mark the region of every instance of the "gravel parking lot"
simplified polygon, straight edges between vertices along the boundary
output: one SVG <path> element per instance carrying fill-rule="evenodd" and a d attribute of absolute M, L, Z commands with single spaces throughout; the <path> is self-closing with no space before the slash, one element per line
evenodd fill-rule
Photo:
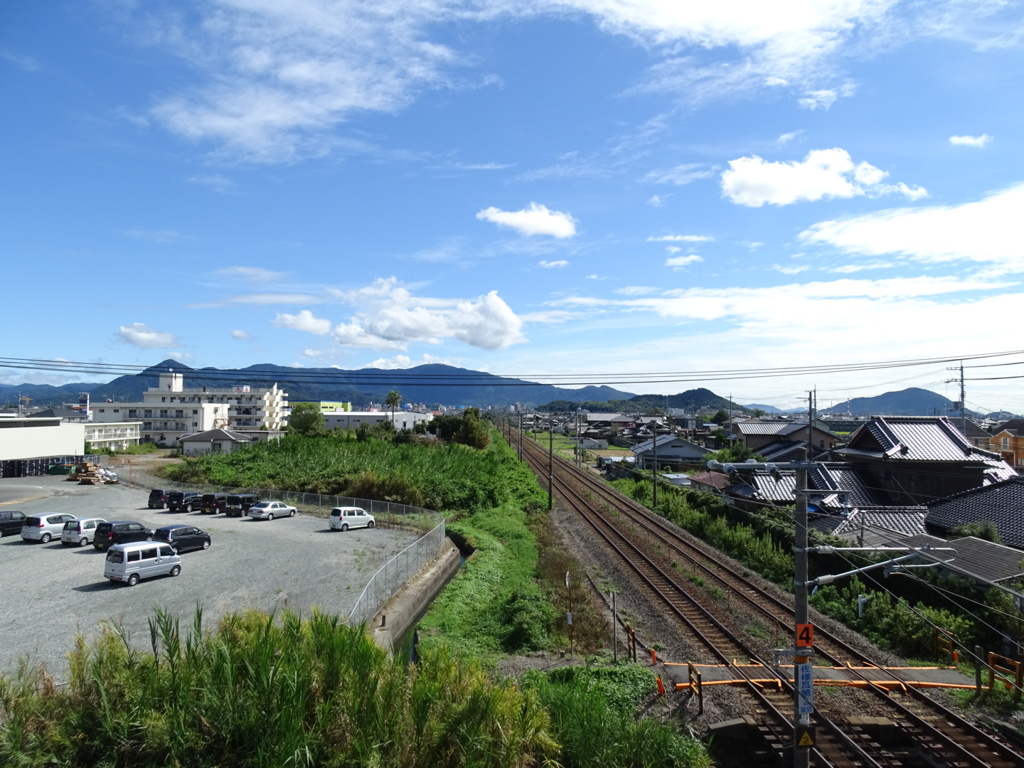
<path fill-rule="evenodd" d="M 50 513 L 138 521 L 151 529 L 180 522 L 195 525 L 212 534 L 212 548 L 182 554 L 182 575 L 144 580 L 134 587 L 108 582 L 103 576 L 105 553 L 90 546 L 84 548 L 24 542 L 18 534 L 0 538 L 0 673 L 15 670 L 21 658 L 45 663 L 59 682 L 67 676 L 66 656 L 77 632 L 94 638 L 102 622 L 115 622 L 127 628 L 138 648 L 149 648 L 148 621 L 157 605 L 180 617 L 183 625 L 190 625 L 197 605 L 202 606 L 205 626 L 210 627 L 226 612 L 253 607 L 270 612 L 286 608 L 307 614 L 314 607 L 347 616 L 367 581 L 382 564 L 417 539 L 408 531 L 379 528 L 342 532 L 329 531 L 326 519 L 304 515 L 268 521 L 146 509 L 148 491 L 123 485 L 86 486 L 67 481 L 62 475 L 0 480 L 0 502 L 4 509 L 19 509 L 27 515 Z"/>

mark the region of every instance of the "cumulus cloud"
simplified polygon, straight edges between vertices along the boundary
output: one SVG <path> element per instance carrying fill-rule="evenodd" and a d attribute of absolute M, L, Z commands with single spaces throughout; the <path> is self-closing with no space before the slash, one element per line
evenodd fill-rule
<path fill-rule="evenodd" d="M 245 331 L 241 329 L 234 329 L 231 333 L 231 338 L 238 340 L 250 340 L 253 338 L 250 334 Z"/>
<path fill-rule="evenodd" d="M 421 365 L 440 364 L 452 364 L 448 359 L 430 355 L 422 355 L 418 361 L 414 361 L 406 355 L 399 354 L 388 358 L 379 358 L 369 363 L 364 367 L 386 370 L 394 370 L 405 369 Z"/>
<path fill-rule="evenodd" d="M 120 326 L 117 334 L 119 341 L 144 349 L 177 348 L 182 345 L 173 334 L 152 329 L 142 323 L 135 323 L 125 326 Z"/>
<path fill-rule="evenodd" d="M 1024 209 L 1024 183 L 995 192 L 979 200 L 958 205 L 892 209 L 846 219 L 819 222 L 800 234 L 801 241 L 834 247 L 845 253 L 874 257 L 898 255 L 913 261 L 935 263 L 962 261 L 986 263 L 1003 270 L 1024 270 L 1024 254 L 1020 247 L 1024 232 L 1020 211 Z"/>
<path fill-rule="evenodd" d="M 803 133 L 803 129 L 791 132 L 783 133 L 777 137 L 776 142 L 779 145 L 786 144 L 798 138 Z"/>
<path fill-rule="evenodd" d="M 572 237 L 576 234 L 576 220 L 567 213 L 550 210 L 544 205 L 531 202 L 527 208 L 516 211 L 504 211 L 494 207 L 489 207 L 476 213 L 476 219 L 490 222 L 499 226 L 513 229 L 523 235 L 548 235 L 561 239 Z"/>
<path fill-rule="evenodd" d="M 502 349 L 525 341 L 523 321 L 494 291 L 474 299 L 455 299 L 417 296 L 396 278 L 378 279 L 371 284 L 354 290 L 333 290 L 329 293 L 340 303 L 351 305 L 355 310 L 351 317 L 335 324 L 304 311 L 298 315 L 279 315 L 274 324 L 321 335 L 326 334 L 338 345 L 359 348 L 405 350 L 409 344 L 418 342 L 437 345 L 448 339 L 454 339 L 481 349 Z"/>
<path fill-rule="evenodd" d="M 884 194 L 899 194 L 913 200 L 926 196 L 928 192 L 920 187 L 910 187 L 903 183 L 893 184 L 882 183 L 888 174 L 866 162 L 855 164 L 847 151 L 839 148 L 810 151 L 803 161 L 781 162 L 769 162 L 758 156 L 743 157 L 729 162 L 730 168 L 722 173 L 721 182 L 722 192 L 731 202 L 751 207 L 759 207 L 766 204 L 782 206 L 802 201 L 813 201 L 825 198 L 848 198 L 858 196 L 876 196 Z"/>
<path fill-rule="evenodd" d="M 302 310 L 296 315 L 284 313 L 277 314 L 273 322 L 275 326 L 293 329 L 319 335 L 327 335 L 331 330 L 332 324 L 330 320 L 315 317 L 309 310 Z"/>
<path fill-rule="evenodd" d="M 704 260 L 698 255 L 692 254 L 690 255 L 667 258 L 664 265 L 678 271 L 696 263 L 702 262 Z"/>
<path fill-rule="evenodd" d="M 663 196 L 657 195 L 653 195 L 647 200 L 647 204 L 652 207 L 659 208 L 663 206 L 666 198 Z"/>
<path fill-rule="evenodd" d="M 554 269 L 563 268 L 569 265 L 568 260 L 555 260 L 551 261 L 543 260 L 539 262 L 539 267 L 546 269 Z"/>
<path fill-rule="evenodd" d="M 949 138 L 950 143 L 957 146 L 966 146 L 976 148 L 983 148 L 993 140 L 993 137 L 987 134 L 983 134 L 978 136 L 966 135 L 954 135 Z"/>

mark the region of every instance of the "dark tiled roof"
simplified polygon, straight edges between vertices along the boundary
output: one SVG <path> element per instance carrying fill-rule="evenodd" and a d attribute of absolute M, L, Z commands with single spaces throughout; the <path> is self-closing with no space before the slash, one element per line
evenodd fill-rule
<path fill-rule="evenodd" d="M 867 507 L 898 506 L 899 502 L 884 490 L 869 471 L 844 462 L 829 462 L 819 464 L 809 472 L 809 484 L 817 490 L 841 490 L 847 492 L 849 505 L 853 507 Z"/>
<path fill-rule="evenodd" d="M 937 462 L 974 463 L 987 466 L 986 472 L 990 483 L 1015 476 L 1013 469 L 996 453 L 980 449 L 972 444 L 944 417 L 874 417 L 851 436 L 848 446 L 834 450 L 835 455 L 853 457 L 860 456 L 906 462 Z"/>
<path fill-rule="evenodd" d="M 1002 431 L 1007 430 L 1016 435 L 1024 434 L 1024 419 L 1020 418 L 1014 418 L 999 424 L 995 429 L 992 434 L 997 434 Z"/>
<path fill-rule="evenodd" d="M 989 521 L 994 523 L 1004 544 L 1018 548 L 1024 548 L 1024 478 L 1016 476 L 1006 480 L 963 492 L 929 504 L 929 512 L 926 522 L 929 527 L 946 532 L 965 524 Z"/>

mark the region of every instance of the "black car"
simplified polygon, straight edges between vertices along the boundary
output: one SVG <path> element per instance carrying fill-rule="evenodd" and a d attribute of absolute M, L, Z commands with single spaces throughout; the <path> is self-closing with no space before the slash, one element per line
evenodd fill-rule
<path fill-rule="evenodd" d="M 169 491 L 160 489 L 154 489 L 150 491 L 147 506 L 151 509 L 163 509 L 167 502 Z"/>
<path fill-rule="evenodd" d="M 26 516 L 22 512 L 13 510 L 0 511 L 0 537 L 12 534 L 16 534 L 20 533 L 25 523 Z"/>
<path fill-rule="evenodd" d="M 204 514 L 218 514 L 226 509 L 228 495 L 224 493 L 207 493 L 202 496 L 201 505 L 201 512 Z"/>
<path fill-rule="evenodd" d="M 100 523 L 96 528 L 93 541 L 94 549 L 104 549 L 115 544 L 150 540 L 153 535 L 153 531 L 147 528 L 140 523 L 133 521 L 113 521 Z"/>
<path fill-rule="evenodd" d="M 195 512 L 201 508 L 202 494 L 197 492 L 191 492 L 173 491 L 167 495 L 167 507 L 169 511 L 174 512 L 184 511 L 191 512 Z"/>
<path fill-rule="evenodd" d="M 245 516 L 251 506 L 260 502 L 261 500 L 259 496 L 254 494 L 236 494 L 227 496 L 226 504 L 224 511 L 227 516 Z"/>
<path fill-rule="evenodd" d="M 153 541 L 160 541 L 168 543 L 178 553 L 198 549 L 206 550 L 211 546 L 211 538 L 209 534 L 193 526 L 182 524 L 166 526 L 155 530 L 153 536 Z"/>

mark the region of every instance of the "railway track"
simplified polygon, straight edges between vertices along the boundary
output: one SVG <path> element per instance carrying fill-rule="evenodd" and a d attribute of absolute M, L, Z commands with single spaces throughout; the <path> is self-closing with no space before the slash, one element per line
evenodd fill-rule
<path fill-rule="evenodd" d="M 793 602 L 782 600 L 741 576 L 719 553 L 695 541 L 646 508 L 619 493 L 598 478 L 559 457 L 552 457 L 534 441 L 522 440 L 522 456 L 546 489 L 550 478 L 552 495 L 581 518 L 635 582 L 643 585 L 646 592 L 715 663 L 731 666 L 738 679 L 747 678 L 746 693 L 765 747 L 780 759 L 793 743 L 794 699 L 790 676 L 774 663 L 758 658 L 743 638 L 719 621 L 705 593 L 687 588 L 687 577 L 679 573 L 679 563 L 685 563 L 685 569 L 729 596 L 785 637 L 793 637 Z M 827 704 L 812 715 L 815 737 L 810 761 L 813 766 L 870 766 L 953 768 L 1019 768 L 1024 765 L 1024 752 L 941 705 L 925 693 L 906 685 L 863 652 L 819 626 L 815 632 L 815 657 L 846 672 L 870 691 L 895 725 L 899 738 L 882 746 L 862 725 L 830 719 Z M 732 662 L 744 658 L 761 665 L 777 684 L 769 687 L 750 679 L 749 670 Z M 506 427 L 506 437 L 515 445 L 515 434 Z M 871 677 L 855 667 L 871 667 Z"/>

